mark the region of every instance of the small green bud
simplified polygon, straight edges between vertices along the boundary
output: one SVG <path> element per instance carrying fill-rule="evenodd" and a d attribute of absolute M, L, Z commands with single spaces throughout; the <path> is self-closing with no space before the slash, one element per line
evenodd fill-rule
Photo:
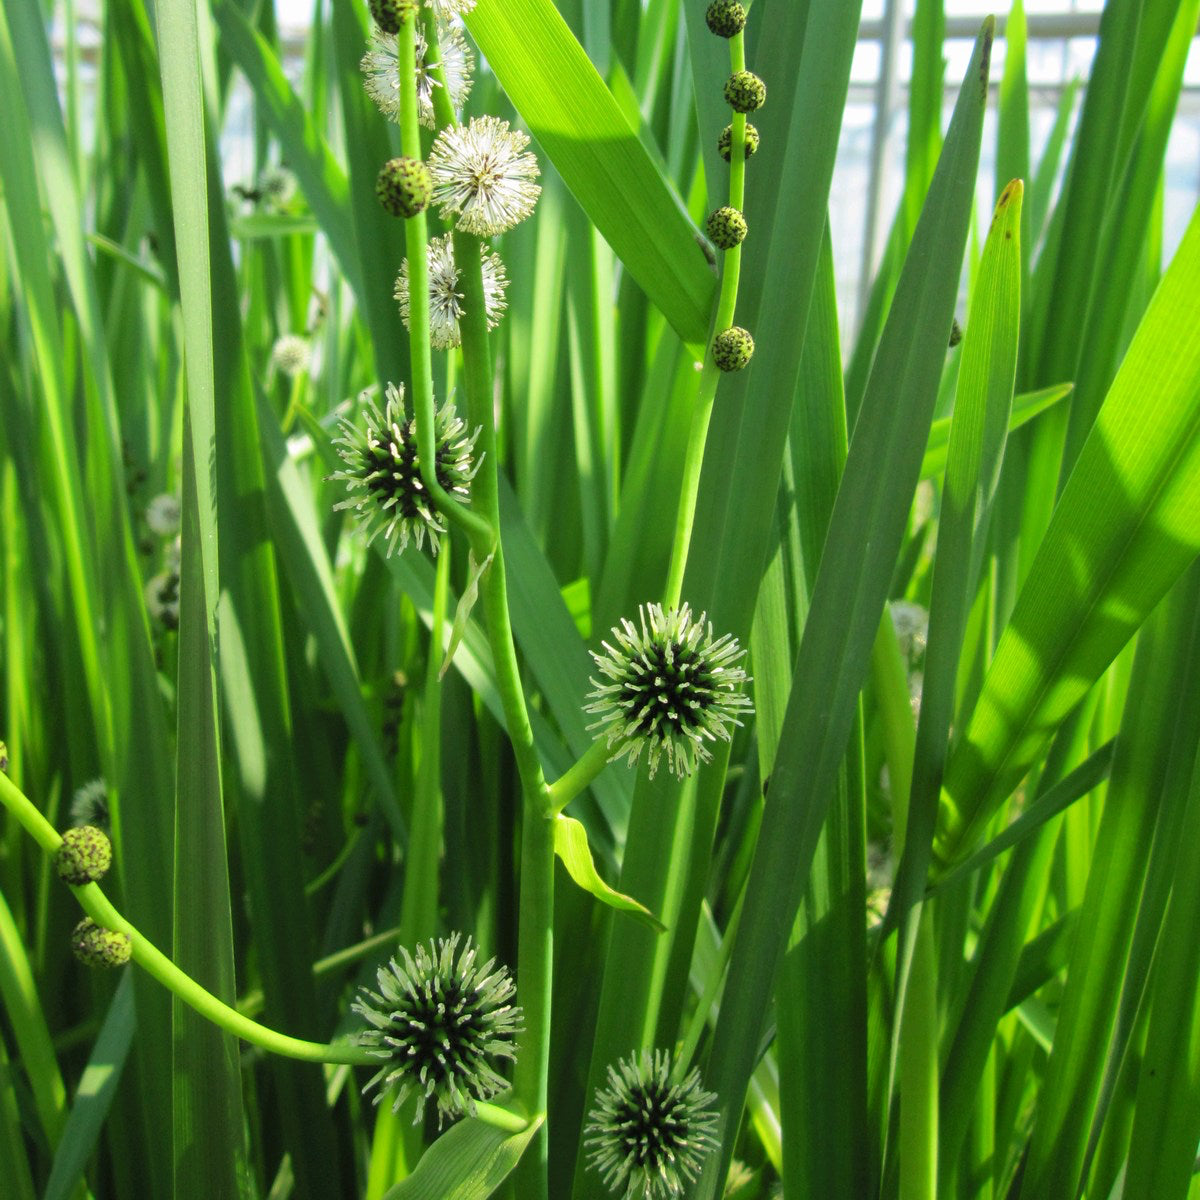
<path fill-rule="evenodd" d="M 723 206 L 711 213 L 706 222 L 706 231 L 710 240 L 720 249 L 729 250 L 739 245 L 746 237 L 748 229 L 744 216 L 738 209 L 728 206 Z"/>
<path fill-rule="evenodd" d="M 748 122 L 745 126 L 745 131 L 743 147 L 744 156 L 747 160 L 757 151 L 759 144 L 759 134 L 755 126 Z M 718 151 L 726 163 L 731 161 L 732 153 L 731 149 L 733 128 L 731 123 L 723 131 L 718 140 Z"/>
<path fill-rule="evenodd" d="M 84 918 L 75 927 L 71 935 L 71 946 L 76 958 L 87 966 L 99 968 L 117 967 L 129 961 L 132 949 L 129 937 L 124 933 L 103 928 L 95 923 L 91 918 Z"/>
<path fill-rule="evenodd" d="M 731 38 L 744 29 L 746 21 L 746 11 L 742 4 L 732 0 L 713 0 L 706 12 L 706 21 L 711 32 L 723 38 Z"/>
<path fill-rule="evenodd" d="M 372 16 L 381 31 L 390 34 L 396 34 L 402 25 L 416 14 L 419 8 L 419 0 L 369 0 L 369 6 Z"/>
<path fill-rule="evenodd" d="M 415 216 L 429 206 L 432 196 L 432 180 L 427 167 L 422 161 L 406 157 L 397 157 L 385 163 L 376 180 L 376 194 L 383 207 L 394 216 L 406 218 Z"/>
<path fill-rule="evenodd" d="M 70 828 L 64 833 L 62 842 L 55 854 L 55 866 L 60 879 L 73 886 L 81 886 L 98 880 L 103 877 L 110 867 L 112 858 L 112 848 L 108 837 L 100 828 L 89 825 Z"/>
<path fill-rule="evenodd" d="M 741 70 L 731 75 L 724 88 L 724 95 L 727 102 L 736 112 L 749 113 L 762 107 L 766 98 L 766 88 L 764 82 L 751 71 Z"/>
<path fill-rule="evenodd" d="M 954 348 L 962 342 L 963 332 L 961 326 L 956 318 L 952 318 L 952 323 L 949 336 L 949 347 Z"/>
<path fill-rule="evenodd" d="M 749 332 L 740 327 L 735 326 L 724 330 L 715 337 L 713 348 L 713 359 L 718 368 L 726 373 L 743 369 L 750 360 L 754 352 L 754 341 Z"/>

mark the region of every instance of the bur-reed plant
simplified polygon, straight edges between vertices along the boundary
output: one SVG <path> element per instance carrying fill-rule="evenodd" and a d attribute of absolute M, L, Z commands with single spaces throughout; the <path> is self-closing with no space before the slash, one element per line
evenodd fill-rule
<path fill-rule="evenodd" d="M 1200 965 L 1194 858 L 1200 811 L 1200 218 L 1164 256 L 1163 166 L 1200 1 L 1109 0 L 1086 88 L 1068 88 L 1042 157 L 1032 162 L 1023 11 L 1003 12 L 1004 65 L 996 87 L 990 17 L 961 76 L 943 80 L 944 11 L 916 0 L 903 197 L 844 365 L 828 214 L 860 6 L 789 0 L 427 0 L 317 3 L 293 73 L 271 3 L 105 0 L 94 50 L 68 2 L 0 7 L 1 326 L 0 405 L 0 801 L 0 1173 L 6 1196 L 686 1198 L 1193 1196 L 1200 1128 Z M 979 155 L 989 106 L 997 123 L 995 200 L 980 202 Z M 250 151 L 221 161 L 236 128 Z"/>

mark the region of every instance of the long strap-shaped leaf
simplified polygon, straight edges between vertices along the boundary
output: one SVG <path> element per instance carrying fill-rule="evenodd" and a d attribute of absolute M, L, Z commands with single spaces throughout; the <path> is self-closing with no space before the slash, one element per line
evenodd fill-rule
<path fill-rule="evenodd" d="M 855 428 L 793 676 L 796 682 L 787 707 L 770 793 L 758 842 L 706 1081 L 719 1095 L 719 1136 L 728 1162 L 776 968 L 797 906 L 842 759 L 924 451 L 949 330 L 973 198 L 994 22 L 989 18 L 978 39 L 931 188 L 913 240 Z M 719 1194 L 722 1169 L 709 1169 L 694 1194 L 709 1200 Z"/>
<path fill-rule="evenodd" d="M 941 831 L 939 848 L 945 859 L 967 850 L 1003 798 L 1017 785 L 1058 723 L 1080 700 L 1200 550 L 1200 213 L 1196 214 L 1143 319 L 1061 499 L 1001 641 L 967 732 L 950 760 L 944 784 L 953 808 Z"/>
<path fill-rule="evenodd" d="M 517 109 L 586 213 L 633 276 L 685 342 L 699 346 L 706 340 L 717 278 L 706 259 L 696 232 L 678 199 L 551 0 L 482 0 L 467 18 L 468 28 Z"/>

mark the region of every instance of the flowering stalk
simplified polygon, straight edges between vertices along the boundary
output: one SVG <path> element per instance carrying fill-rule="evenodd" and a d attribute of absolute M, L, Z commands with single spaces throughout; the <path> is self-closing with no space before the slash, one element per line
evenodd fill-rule
<path fill-rule="evenodd" d="M 684 461 L 682 489 L 677 513 L 671 560 L 663 601 L 664 609 L 676 608 L 680 601 L 694 518 L 704 452 L 716 390 L 721 373 L 711 347 L 704 360 L 698 396 L 692 419 Z M 714 331 L 713 346 L 721 332 L 730 328 L 735 312 L 740 274 L 741 241 L 725 250 L 720 292 L 713 327 Z M 745 153 L 732 152 L 730 158 L 729 207 L 740 213 L 744 206 L 745 170 Z M 744 35 L 740 30 L 729 39 L 731 70 L 735 74 L 745 70 Z M 731 146 L 735 148 L 744 144 L 747 117 L 744 112 L 733 111 Z"/>

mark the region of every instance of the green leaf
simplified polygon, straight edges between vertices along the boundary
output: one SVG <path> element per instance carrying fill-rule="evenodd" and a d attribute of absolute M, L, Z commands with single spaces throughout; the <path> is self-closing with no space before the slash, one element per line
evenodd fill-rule
<path fill-rule="evenodd" d="M 687 344 L 698 347 L 706 343 L 717 275 L 705 256 L 704 243 L 674 191 L 647 152 L 623 112 L 551 0 L 482 0 L 466 18 L 469 30 L 521 116 L 585 212 L 645 292 Z"/>
<path fill-rule="evenodd" d="M 997 650 L 969 726 L 949 763 L 944 787 L 951 803 L 940 832 L 939 848 L 944 861 L 968 851 L 998 806 L 1026 773 L 1055 727 L 1080 700 L 1200 550 L 1200 213 L 1196 214 L 1145 315 L 1065 489 Z"/>
<path fill-rule="evenodd" d="M 605 904 L 620 911 L 628 912 L 644 920 L 661 933 L 666 927 L 644 905 L 610 887 L 597 873 L 588 843 L 586 830 L 580 822 L 561 814 L 555 818 L 554 835 L 555 852 L 577 885 Z"/>
<path fill-rule="evenodd" d="M 1016 396 L 1013 401 L 1009 432 L 1021 427 L 1043 412 L 1060 402 L 1072 392 L 1072 383 L 1063 383 Z M 926 453 L 921 466 L 921 479 L 937 479 L 945 470 L 947 459 L 953 414 L 932 422 Z"/>
<path fill-rule="evenodd" d="M 803 889 L 851 729 L 925 447 L 944 358 L 974 194 L 994 22 L 988 18 L 978 40 L 867 385 L 833 512 L 799 652 L 771 787 L 773 803 L 766 805 L 706 1081 L 719 1095 L 719 1130 L 726 1162 L 731 1152 L 778 962 Z M 721 1169 L 707 1173 L 694 1194 L 709 1200 L 720 1192 Z"/>
<path fill-rule="evenodd" d="M 443 661 L 438 673 L 438 679 L 444 677 L 465 634 L 471 613 L 478 599 L 480 581 L 492 562 L 494 554 L 488 554 L 482 563 L 476 561 L 473 553 L 468 554 L 468 579 L 457 604 L 450 634 L 445 650 Z"/>
<path fill-rule="evenodd" d="M 84 1177 L 84 1171 L 93 1154 L 102 1127 L 107 1117 L 134 1035 L 136 1024 L 134 1005 L 133 974 L 131 970 L 126 972 L 116 990 L 77 1088 L 42 1200 L 71 1200 Z"/>
<path fill-rule="evenodd" d="M 438 1138 L 422 1157 L 413 1173 L 386 1193 L 383 1200 L 487 1200 L 516 1166 L 528 1144 L 543 1123 L 544 1117 L 540 1116 L 519 1133 L 510 1134 L 477 1118 L 466 1118 Z"/>

